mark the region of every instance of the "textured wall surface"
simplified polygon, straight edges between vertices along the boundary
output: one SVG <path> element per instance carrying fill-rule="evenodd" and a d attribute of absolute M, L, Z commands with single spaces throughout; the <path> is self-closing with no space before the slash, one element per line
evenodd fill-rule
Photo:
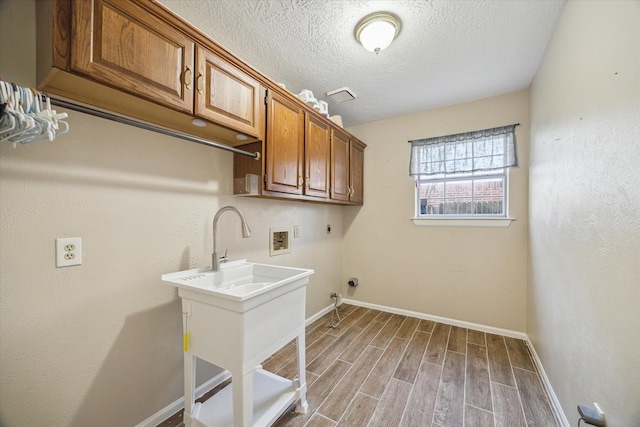
<path fill-rule="evenodd" d="M 640 175 L 640 3 L 631 1 L 609 2 L 576 2 L 568 3 L 531 90 L 532 104 L 530 186 L 530 283 L 527 301 L 527 330 L 569 420 L 577 419 L 576 405 L 598 402 L 605 411 L 609 427 L 640 426 Z"/>
<path fill-rule="evenodd" d="M 3 427 L 36 426 L 114 427 L 135 425 L 183 395 L 181 311 L 176 289 L 161 282 L 161 274 L 210 264 L 212 247 L 212 219 L 218 208 L 231 203 L 243 210 L 254 234 L 249 239 L 241 239 L 239 219 L 230 213 L 221 216 L 219 245 L 223 252 L 228 247 L 230 259 L 247 258 L 254 261 L 316 269 L 308 287 L 307 317 L 330 305 L 329 292 L 339 290 L 341 275 L 342 207 L 231 197 L 232 154 L 70 111 L 71 132 L 51 142 L 39 142 L 13 149 L 9 143 L 0 144 L 0 423 Z M 55 239 L 59 237 L 82 237 L 83 265 L 74 267 L 55 268 Z M 300 238 L 292 240 L 292 253 L 269 258 L 268 228 L 300 225 Z M 31 86 L 36 83 L 25 78 L 34 65 L 33 46 L 24 43 L 24 58 L 15 58 L 26 72 L 17 74 L 5 67 L 0 70 L 3 79 Z M 19 33 L 27 17 L 5 21 L 3 8 L 2 34 L 9 30 Z M 219 371 L 209 366 L 200 365 L 201 382 Z M 332 224 L 332 235 L 326 235 L 326 224 Z M 30 2 L 10 1 L 11 7 Z"/>
<path fill-rule="evenodd" d="M 176 289 L 161 282 L 162 273 L 210 265 L 212 246 L 212 217 L 219 208 L 229 203 L 242 209 L 253 231 L 251 238 L 241 239 L 239 219 L 227 212 L 219 222 L 219 243 L 221 251 L 228 247 L 230 259 L 246 258 L 258 262 L 314 268 L 308 289 L 307 316 L 313 315 L 330 303 L 329 292 L 338 290 L 341 273 L 342 213 L 341 207 L 229 197 L 232 159 L 231 154 L 69 111 L 72 132 L 53 141 L 12 148 L 10 144 L 0 146 L 0 252 L 0 345 L 0 423 L 4 426 L 97 426 L 134 425 L 182 396 L 181 309 Z M 83 237 L 83 265 L 75 267 L 55 268 L 55 237 Z M 300 225 L 301 238 L 292 240 L 292 254 L 268 257 L 269 226 L 289 226 Z M 204 368 L 201 380 L 209 378 L 217 371 Z M 332 235 L 326 235 L 326 224 L 332 224 Z"/>
<path fill-rule="evenodd" d="M 516 93 L 376 122 L 351 128 L 352 132 L 368 144 L 365 154 L 365 203 L 363 207 L 350 207 L 345 210 L 344 277 L 359 276 L 360 285 L 349 297 L 362 301 L 524 332 L 527 255 L 527 188 L 529 96 L 527 91 Z M 511 170 L 509 180 L 509 214 L 517 219 L 507 228 L 432 227 L 418 227 L 413 224 L 415 197 L 415 181 L 409 175 L 410 140 L 490 128 L 519 122 L 516 132 L 520 167 Z"/>

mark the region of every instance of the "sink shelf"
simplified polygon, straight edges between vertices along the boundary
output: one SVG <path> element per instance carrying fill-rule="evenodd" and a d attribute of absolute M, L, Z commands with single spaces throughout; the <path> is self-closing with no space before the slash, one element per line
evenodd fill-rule
<path fill-rule="evenodd" d="M 265 370 L 259 368 L 254 370 L 253 421 L 253 426 L 270 426 L 299 398 L 299 392 L 294 381 L 283 378 Z M 203 403 L 197 403 L 192 412 L 192 426 L 205 427 L 227 427 L 233 425 L 232 383 L 227 386 Z"/>

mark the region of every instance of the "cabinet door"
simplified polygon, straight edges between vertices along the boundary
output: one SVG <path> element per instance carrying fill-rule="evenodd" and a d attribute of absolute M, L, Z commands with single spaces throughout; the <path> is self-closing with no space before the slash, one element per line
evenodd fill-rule
<path fill-rule="evenodd" d="M 257 81 L 214 53 L 198 45 L 196 59 L 197 66 L 195 114 L 243 133 L 261 139 L 262 122 L 264 115 L 261 108 L 265 103 L 260 103 L 263 91 L 258 81 Z"/>
<path fill-rule="evenodd" d="M 356 203 L 363 204 L 363 177 L 364 145 L 356 140 L 350 140 L 350 154 L 349 158 L 350 174 L 350 201 Z"/>
<path fill-rule="evenodd" d="M 306 122 L 305 143 L 305 194 L 311 196 L 329 198 L 330 172 L 330 127 L 320 119 L 307 114 Z"/>
<path fill-rule="evenodd" d="M 266 147 L 265 153 L 266 157 L 265 161 L 266 175 L 265 190 L 295 194 L 302 194 L 304 177 L 303 173 L 304 161 L 304 135 L 305 115 L 301 108 L 294 103 L 269 91 L 268 98 Z"/>
<path fill-rule="evenodd" d="M 348 135 L 334 129 L 332 132 L 331 145 L 331 199 L 345 201 L 349 201 L 349 155 L 350 145 Z"/>
<path fill-rule="evenodd" d="M 71 64 L 72 70 L 88 76 L 92 79 L 170 107 L 191 113 L 193 109 L 193 88 L 194 42 L 182 33 L 129 1 L 107 0 L 73 0 L 73 34 Z"/>

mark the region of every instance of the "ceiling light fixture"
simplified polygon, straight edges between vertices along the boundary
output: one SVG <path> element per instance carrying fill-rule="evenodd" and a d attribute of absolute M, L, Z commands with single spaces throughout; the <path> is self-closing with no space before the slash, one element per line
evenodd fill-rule
<path fill-rule="evenodd" d="M 397 16 L 388 12 L 376 12 L 366 16 L 360 20 L 355 29 L 355 37 L 363 46 L 367 50 L 375 53 L 378 55 L 380 51 L 388 47 L 400 32 L 401 22 Z"/>

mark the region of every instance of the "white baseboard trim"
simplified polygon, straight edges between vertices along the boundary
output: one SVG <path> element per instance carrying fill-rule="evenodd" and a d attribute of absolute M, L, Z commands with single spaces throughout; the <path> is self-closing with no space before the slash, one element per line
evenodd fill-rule
<path fill-rule="evenodd" d="M 551 400 L 551 406 L 555 416 L 559 423 L 564 427 L 570 427 L 570 424 L 565 415 L 532 343 L 526 333 L 469 322 L 422 313 L 358 301 L 343 298 L 343 302 L 352 305 L 375 309 L 382 311 L 424 319 L 475 330 L 521 339 L 525 341 L 530 350 L 533 359 L 540 376 L 544 388 Z"/>
<path fill-rule="evenodd" d="M 315 321 L 324 315 L 332 310 L 334 306 L 335 305 L 331 304 L 326 307 L 322 309 L 310 317 L 306 319 L 305 324 L 305 326 L 307 326 Z"/>
<path fill-rule="evenodd" d="M 185 407 L 184 396 L 183 396 L 135 426 L 136 427 L 155 427 Z M 227 369 L 204 383 L 197 388 L 195 393 L 197 398 L 219 385 L 231 377 L 231 374 Z M 305 325 L 308 325 L 332 310 L 333 308 L 333 303 L 306 319 Z"/>
<path fill-rule="evenodd" d="M 559 423 L 564 427 L 570 427 L 570 424 L 563 411 L 559 401 L 548 378 L 541 362 L 529 337 L 527 337 L 526 342 L 538 371 L 542 384 L 550 399 L 551 406 L 555 416 Z"/>
<path fill-rule="evenodd" d="M 134 427 L 155 427 L 185 407 L 184 396 L 183 396 L 138 424 Z M 209 391 L 222 383 L 231 377 L 231 373 L 227 370 L 224 371 L 200 385 L 200 386 L 196 388 L 195 393 L 196 399 L 199 398 Z"/>
<path fill-rule="evenodd" d="M 511 337 L 526 340 L 528 336 L 523 332 L 505 329 L 454 319 L 443 317 L 407 310 L 385 306 L 347 299 L 343 299 L 343 302 L 347 304 L 365 307 L 387 312 L 428 320 L 455 326 Z"/>

